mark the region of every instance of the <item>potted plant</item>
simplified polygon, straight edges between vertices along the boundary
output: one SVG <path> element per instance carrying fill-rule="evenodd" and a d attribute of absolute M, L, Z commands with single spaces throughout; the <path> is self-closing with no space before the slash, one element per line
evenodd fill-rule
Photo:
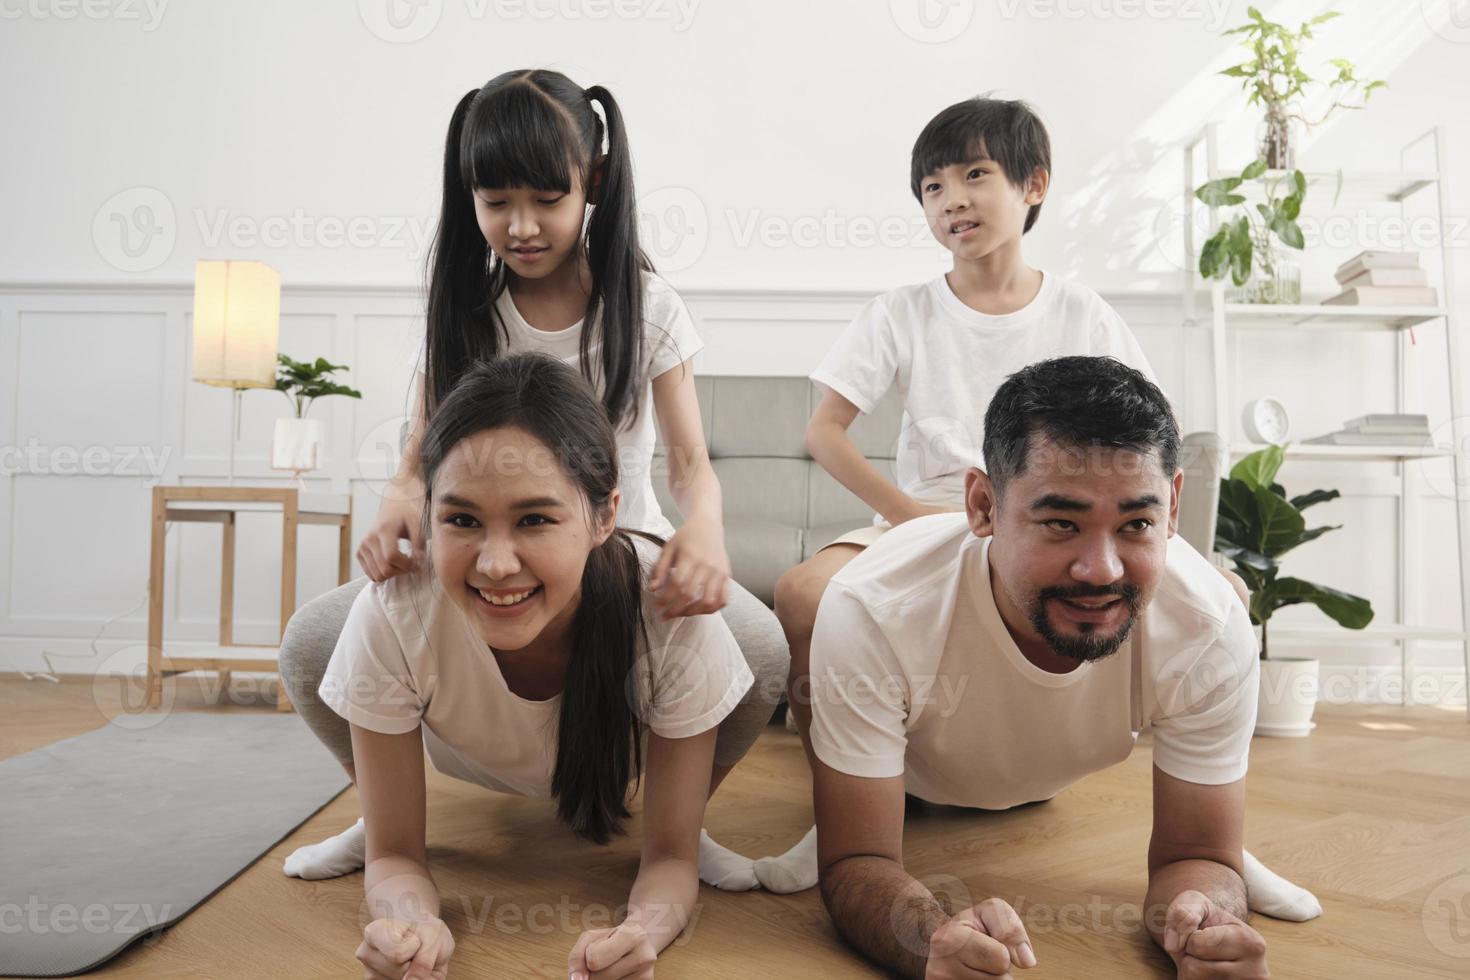
<path fill-rule="evenodd" d="M 1270 657 L 1268 624 L 1276 609 L 1299 603 L 1312 603 L 1343 627 L 1360 630 L 1372 621 L 1374 613 L 1368 599 L 1296 578 L 1280 575 L 1279 559 L 1289 551 L 1341 526 L 1335 525 L 1307 529 L 1303 510 L 1341 496 L 1337 490 L 1316 490 L 1290 498 L 1274 479 L 1285 458 L 1283 446 L 1271 445 L 1240 460 L 1221 483 L 1215 549 L 1231 561 L 1250 591 L 1249 616 L 1259 629 L 1261 648 L 1261 682 L 1257 734 L 1302 736 L 1311 731 L 1320 664 L 1314 659 Z"/>
<path fill-rule="evenodd" d="M 1223 277 L 1229 271 L 1234 288 L 1226 299 L 1231 302 L 1300 303 L 1300 266 L 1277 251 L 1277 241 L 1297 250 L 1304 248 L 1304 237 L 1297 221 L 1308 182 L 1295 164 L 1299 128 L 1319 125 L 1339 109 L 1362 109 L 1373 91 L 1387 84 L 1383 81 L 1358 79 L 1354 65 L 1342 57 L 1330 60 L 1337 73 L 1329 78 L 1314 78 L 1300 66 L 1299 54 L 1305 42 L 1313 39 L 1313 28 L 1340 15 L 1333 10 L 1301 23 L 1296 29 L 1265 19 L 1255 7 L 1249 7 L 1249 21 L 1225 33 L 1240 36 L 1252 58 L 1222 71 L 1222 75 L 1240 79 L 1249 104 L 1264 110 L 1257 158 L 1238 176 L 1209 181 L 1196 190 L 1196 197 L 1211 207 L 1241 207 L 1240 213 L 1225 218 L 1201 251 L 1198 270 L 1207 279 Z M 1307 119 L 1301 101 L 1325 84 L 1330 102 L 1318 119 Z M 1238 192 L 1246 183 L 1260 181 L 1261 200 L 1245 208 L 1249 195 Z"/>
<path fill-rule="evenodd" d="M 1224 32 L 1226 36 L 1238 35 L 1252 57 L 1219 73 L 1240 80 L 1249 104 L 1264 110 L 1259 155 L 1270 170 L 1294 170 L 1298 126 L 1317 127 L 1339 109 L 1362 109 L 1373 91 L 1387 84 L 1383 81 L 1357 79 L 1355 66 L 1345 58 L 1333 58 L 1328 62 L 1338 73 L 1330 78 L 1314 78 L 1301 67 L 1299 57 L 1304 42 L 1312 40 L 1314 28 L 1341 15 L 1336 11 L 1328 11 L 1301 23 L 1297 30 L 1266 19 L 1253 6 L 1248 8 L 1248 22 Z M 1301 101 L 1325 84 L 1330 102 L 1319 118 L 1310 121 L 1304 113 Z"/>
<path fill-rule="evenodd" d="M 279 353 L 275 390 L 282 392 L 293 405 L 294 417 L 278 418 L 275 424 L 272 447 L 272 468 L 300 473 L 318 468 L 322 438 L 321 422 L 306 417 L 314 400 L 323 397 L 337 395 L 361 399 L 359 391 L 335 382 L 328 377 L 335 372 L 347 369 L 345 365 L 334 365 L 320 357 L 314 362 L 299 362 Z"/>
<path fill-rule="evenodd" d="M 1244 182 L 1261 180 L 1264 201 L 1256 203 L 1253 209 L 1243 208 L 1236 218 L 1224 220 L 1200 250 L 1199 271 L 1205 279 L 1221 278 L 1228 272 L 1237 291 L 1227 296 L 1228 302 L 1299 303 L 1301 298 L 1299 266 L 1277 254 L 1276 241 L 1296 250 L 1304 248 L 1304 237 L 1297 220 L 1308 185 L 1302 172 L 1268 174 L 1267 160 L 1260 158 L 1248 165 L 1238 177 L 1226 177 L 1205 183 L 1195 190 L 1196 197 L 1210 207 L 1238 207 L 1248 199 L 1238 191 Z"/>

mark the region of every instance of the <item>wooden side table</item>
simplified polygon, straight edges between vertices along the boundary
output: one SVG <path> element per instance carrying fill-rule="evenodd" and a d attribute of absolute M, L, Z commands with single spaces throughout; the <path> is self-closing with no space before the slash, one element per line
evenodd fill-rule
<path fill-rule="evenodd" d="M 233 613 L 236 518 L 240 512 L 280 511 L 282 515 L 282 571 L 280 585 L 280 631 L 282 635 L 295 608 L 297 533 L 299 524 L 336 525 L 339 529 L 338 560 L 339 585 L 350 579 L 351 547 L 350 496 L 302 494 L 295 488 L 161 486 L 153 487 L 148 630 L 147 705 L 160 706 L 163 677 L 198 670 L 218 672 L 222 685 L 228 685 L 231 670 L 279 673 L 279 645 L 236 643 L 233 638 Z M 223 534 L 218 655 L 166 656 L 163 647 L 165 537 L 168 522 L 220 523 Z M 290 711 L 284 678 L 279 685 L 277 710 Z M 275 649 L 277 657 L 238 655 L 241 649 Z"/>

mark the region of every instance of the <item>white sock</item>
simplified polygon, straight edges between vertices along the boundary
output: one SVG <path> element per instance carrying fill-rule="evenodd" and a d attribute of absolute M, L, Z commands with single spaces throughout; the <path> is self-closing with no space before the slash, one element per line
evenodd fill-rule
<path fill-rule="evenodd" d="M 1319 901 L 1312 893 L 1281 877 L 1266 867 L 1247 850 L 1243 855 L 1243 880 L 1246 888 L 1248 909 L 1275 918 L 1290 921 L 1306 921 L 1320 916 L 1322 911 Z"/>
<path fill-rule="evenodd" d="M 740 891 L 750 890 L 758 887 L 753 860 L 728 849 L 717 843 L 702 828 L 699 841 L 698 868 L 699 878 L 706 883 L 723 890 Z"/>
<path fill-rule="evenodd" d="M 284 873 L 289 876 L 314 880 L 341 876 L 363 869 L 365 861 L 365 832 L 363 820 L 359 818 L 355 824 L 343 832 L 317 844 L 302 846 L 286 858 L 283 867 Z"/>
<path fill-rule="evenodd" d="M 814 825 L 799 843 L 780 856 L 763 857 L 755 861 L 755 873 L 761 884 L 769 891 L 780 894 L 794 893 L 808 889 L 816 885 L 818 881 L 817 833 Z"/>

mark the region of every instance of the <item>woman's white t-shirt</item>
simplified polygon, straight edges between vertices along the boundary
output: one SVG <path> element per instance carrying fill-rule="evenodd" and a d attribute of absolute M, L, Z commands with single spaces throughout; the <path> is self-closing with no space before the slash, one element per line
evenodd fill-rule
<path fill-rule="evenodd" d="M 1038 293 L 1023 309 L 999 316 L 974 310 L 957 297 L 944 277 L 892 290 L 873 299 L 857 315 L 809 378 L 841 395 L 864 413 L 869 413 L 896 382 L 905 407 L 895 455 L 897 486 L 920 503 L 955 508 L 963 507 L 964 474 L 970 467 L 983 465 L 983 421 L 992 397 L 1009 375 L 1030 364 L 1053 357 L 1110 355 L 1158 382 L 1136 338 L 1116 312 L 1089 287 L 1045 273 Z M 873 523 L 887 527 L 880 514 Z"/>
<path fill-rule="evenodd" d="M 653 458 L 656 441 L 656 428 L 652 402 L 652 380 L 694 356 L 704 347 L 687 306 L 671 286 L 657 275 L 644 272 L 643 315 L 644 321 L 641 380 L 635 387 L 636 413 L 616 434 L 619 454 L 621 499 L 618 522 L 621 527 L 648 532 L 668 539 L 675 528 L 663 513 L 652 488 Z M 496 300 L 496 312 L 509 337 L 504 353 L 542 352 L 556 357 L 580 371 L 580 347 L 584 320 L 558 331 L 541 330 L 529 324 L 516 307 L 507 289 Z M 601 370 L 601 340 L 594 339 L 589 350 L 589 361 L 594 370 L 593 387 L 601 398 L 604 388 Z M 425 369 L 421 349 L 417 369 Z"/>
<path fill-rule="evenodd" d="M 427 754 L 438 771 L 498 791 L 537 797 L 550 797 L 562 695 L 538 702 L 510 692 L 491 649 L 479 638 L 459 607 L 447 597 L 431 572 L 419 572 L 367 584 L 355 601 L 318 690 L 323 702 L 354 725 L 385 734 L 403 734 L 421 725 Z M 615 696 L 631 696 L 644 728 L 666 738 L 690 737 L 715 727 L 732 711 L 753 684 L 753 677 L 728 627 L 718 613 L 663 621 L 646 590 L 642 590 L 647 643 L 640 645 L 632 678 Z M 646 576 L 660 552 L 652 542 L 633 537 Z"/>

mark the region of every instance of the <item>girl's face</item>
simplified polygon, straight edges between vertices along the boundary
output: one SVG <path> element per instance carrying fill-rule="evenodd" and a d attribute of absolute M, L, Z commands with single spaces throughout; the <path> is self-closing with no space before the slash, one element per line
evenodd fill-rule
<path fill-rule="evenodd" d="M 604 514 L 593 520 L 580 486 L 568 475 L 550 447 L 517 427 L 482 430 L 458 443 L 433 479 L 431 553 L 435 576 L 447 595 L 462 609 L 482 640 L 495 651 L 521 650 L 546 633 L 549 642 L 566 634 L 580 601 L 580 582 L 589 553 L 608 538 L 614 529 L 618 499 L 615 491 Z"/>
<path fill-rule="evenodd" d="M 526 187 L 502 188 L 478 188 L 473 193 L 477 223 L 487 243 L 516 276 L 526 279 L 542 278 L 559 268 L 575 253 L 581 239 L 587 200 L 578 175 L 574 173 L 571 192 L 541 191 Z"/>

